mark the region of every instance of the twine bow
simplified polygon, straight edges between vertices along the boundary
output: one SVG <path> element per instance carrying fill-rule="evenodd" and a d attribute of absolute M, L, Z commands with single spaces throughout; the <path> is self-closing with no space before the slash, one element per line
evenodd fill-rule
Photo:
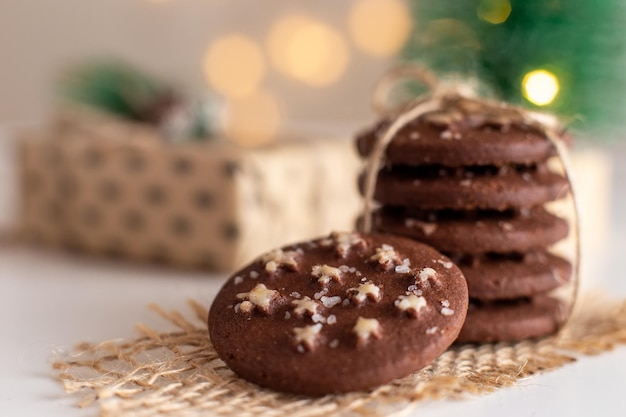
<path fill-rule="evenodd" d="M 392 120 L 389 126 L 379 134 L 366 164 L 362 231 L 368 233 L 372 231 L 373 202 L 377 176 L 383 162 L 386 148 L 401 129 L 411 122 L 437 112 L 454 112 L 464 118 L 477 117 L 489 121 L 524 124 L 540 132 L 554 146 L 565 177 L 569 184 L 575 244 L 574 264 L 570 298 L 566 317 L 570 318 L 578 294 L 580 265 L 580 236 L 579 213 L 572 178 L 572 166 L 567 149 L 560 134 L 563 130 L 558 120 L 552 115 L 534 112 L 502 102 L 480 97 L 476 92 L 476 87 L 466 81 L 454 80 L 446 82 L 439 81 L 434 73 L 418 65 L 412 64 L 395 68 L 384 75 L 375 87 L 372 102 L 373 108 L 382 116 Z M 427 88 L 428 92 L 405 104 L 395 105 L 389 103 L 392 89 L 402 80 L 411 80 L 419 82 Z"/>

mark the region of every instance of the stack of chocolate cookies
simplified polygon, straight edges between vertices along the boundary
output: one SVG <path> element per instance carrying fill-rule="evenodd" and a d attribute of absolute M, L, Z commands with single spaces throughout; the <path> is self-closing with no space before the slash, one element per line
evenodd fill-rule
<path fill-rule="evenodd" d="M 457 340 L 461 342 L 486 342 L 519 340 L 554 333 L 566 319 L 566 307 L 556 298 L 547 294 L 571 280 L 572 268 L 568 261 L 552 253 L 550 247 L 569 235 L 568 222 L 547 210 L 545 204 L 566 197 L 570 185 L 564 176 L 551 170 L 547 161 L 556 156 L 556 149 L 540 130 L 527 125 L 513 111 L 509 114 L 504 110 L 498 114 L 481 113 L 480 109 L 468 112 L 461 108 L 429 113 L 405 125 L 393 138 L 385 150 L 385 165 L 378 174 L 374 195 L 380 206 L 373 214 L 373 231 L 404 235 L 433 246 L 456 262 L 467 279 L 471 303 L 465 324 Z M 391 121 L 385 120 L 357 137 L 357 147 L 362 157 L 369 156 L 379 136 L 385 132 Z M 364 193 L 364 175 L 360 187 Z"/>

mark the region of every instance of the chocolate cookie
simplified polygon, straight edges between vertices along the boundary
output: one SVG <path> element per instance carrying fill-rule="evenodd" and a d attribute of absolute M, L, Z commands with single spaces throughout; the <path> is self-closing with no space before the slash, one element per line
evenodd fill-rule
<path fill-rule="evenodd" d="M 501 299 L 511 299 L 521 297 L 528 297 L 548 292 L 570 281 L 572 270 L 570 263 L 564 259 L 551 253 L 537 253 L 498 255 L 490 255 L 461 259 L 456 261 L 466 278 L 471 298 L 487 301 Z"/>
<path fill-rule="evenodd" d="M 415 211 L 399 208 L 384 208 L 374 213 L 374 226 L 377 231 L 407 236 L 432 246 L 443 252 L 472 254 L 490 252 L 506 253 L 511 252 L 525 252 L 542 249 L 566 237 L 569 230 L 567 221 L 548 212 L 542 207 L 537 207 L 530 210 L 498 212 L 494 211 L 453 211 L 431 212 Z"/>
<path fill-rule="evenodd" d="M 440 355 L 456 338 L 464 321 L 468 303 L 467 287 L 461 271 L 447 258 L 428 246 L 401 237 L 377 234 L 333 233 L 328 237 L 289 246 L 269 252 L 233 275 L 224 285 L 212 305 L 208 320 L 210 337 L 219 355 L 236 374 L 252 382 L 282 391 L 311 395 L 320 395 L 368 389 L 419 370 Z"/>
<path fill-rule="evenodd" d="M 561 175 L 545 170 L 520 173 L 513 169 L 496 175 L 477 175 L 469 178 L 457 175 L 449 175 L 446 170 L 442 170 L 441 175 L 420 175 L 419 169 L 416 173 L 409 170 L 381 170 L 377 179 L 374 198 L 382 204 L 395 206 L 416 207 L 423 209 L 499 209 L 529 207 L 538 205 L 565 197 L 569 189 L 567 180 Z M 361 180 L 361 188 L 363 191 L 363 180 Z"/>
<path fill-rule="evenodd" d="M 452 167 L 474 165 L 499 165 L 511 163 L 525 164 L 543 161 L 556 154 L 554 147 L 542 134 L 522 124 L 514 124 L 506 126 L 474 126 L 468 121 L 458 123 L 452 126 L 445 123 L 438 125 L 424 121 L 415 121 L 402 128 L 386 149 L 385 157 L 388 163 L 407 165 L 438 164 Z M 374 128 L 357 135 L 357 147 L 361 156 L 369 156 L 378 137 L 389 125 L 389 121 L 383 121 Z"/>
<path fill-rule="evenodd" d="M 539 295 L 532 298 L 525 298 L 508 301 L 500 301 L 488 303 L 471 302 L 465 322 L 456 343 L 488 343 L 498 341 L 514 341 L 545 336 L 555 333 L 566 320 L 566 309 L 562 302 L 552 297 Z"/>

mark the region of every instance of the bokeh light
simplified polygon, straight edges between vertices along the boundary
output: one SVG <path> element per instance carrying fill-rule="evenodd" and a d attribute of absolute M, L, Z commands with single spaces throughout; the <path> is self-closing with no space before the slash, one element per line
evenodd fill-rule
<path fill-rule="evenodd" d="M 211 43 L 205 55 L 203 65 L 205 75 L 210 86 L 216 91 L 224 96 L 231 98 L 240 98 L 252 94 L 258 87 L 266 71 L 266 66 L 260 46 L 252 40 L 242 35 L 232 34 L 217 39 Z"/>
<path fill-rule="evenodd" d="M 544 106 L 552 103 L 558 94 L 560 89 L 558 78 L 552 73 L 543 69 L 539 69 L 530 72 L 525 75 L 522 81 L 522 85 L 524 97 L 532 103 L 539 106 Z"/>
<path fill-rule="evenodd" d="M 409 10 L 405 2 L 398 0 L 361 0 L 356 2 L 349 14 L 348 25 L 350 34 L 355 44 L 362 50 L 374 56 L 385 57 L 394 55 L 401 49 L 407 40 L 412 28 L 412 21 Z"/>
<path fill-rule="evenodd" d="M 511 4 L 509 0 L 481 0 L 480 4 L 477 10 L 477 13 L 480 18 L 485 21 L 492 24 L 500 24 L 505 22 L 508 18 L 512 10 Z"/>
<path fill-rule="evenodd" d="M 275 97 L 268 93 L 262 90 L 258 90 L 254 93 L 242 98 L 230 100 L 227 106 L 224 124 L 224 129 L 227 137 L 237 143 L 244 146 L 258 146 L 269 142 L 274 139 L 278 130 L 281 118 L 281 112 L 280 107 Z"/>
<path fill-rule="evenodd" d="M 271 62 L 276 69 L 280 72 L 312 86 L 324 86 L 332 84 L 344 74 L 349 60 L 349 52 L 345 40 L 342 35 L 332 28 L 325 24 L 304 16 L 294 15 L 285 17 L 277 21 L 270 31 L 267 38 L 267 46 Z"/>

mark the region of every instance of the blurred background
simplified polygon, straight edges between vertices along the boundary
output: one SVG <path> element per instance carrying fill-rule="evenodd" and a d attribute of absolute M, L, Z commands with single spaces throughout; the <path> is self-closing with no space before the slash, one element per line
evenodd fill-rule
<path fill-rule="evenodd" d="M 209 101 L 218 123 L 235 136 L 247 136 L 243 141 L 265 141 L 279 130 L 293 130 L 350 132 L 372 120 L 369 101 L 373 84 L 390 65 L 400 60 L 420 61 L 441 74 L 456 73 L 479 78 L 495 94 L 513 102 L 557 112 L 581 128 L 615 132 L 626 116 L 624 101 L 626 40 L 622 30 L 626 21 L 625 4 L 619 0 L 586 1 L 582 0 L 509 0 L 433 1 L 375 0 L 318 1 L 276 0 L 271 2 L 236 0 L 58 0 L 54 2 L 3 0 L 0 15 L 0 49 L 4 54 L 0 77 L 0 123 L 43 121 L 58 101 L 60 79 L 73 69 L 117 59 L 168 85 L 190 99 Z"/>
<path fill-rule="evenodd" d="M 581 188 L 591 193 L 582 198 L 595 222 L 588 228 L 598 254 L 619 218 L 609 221 L 610 212 L 624 202 L 612 198 L 618 188 L 615 178 L 625 178 L 620 168 L 626 115 L 626 34 L 626 4 L 621 0 L 586 1 L 582 0 L 421 0 L 273 0 L 58 0 L 53 2 L 0 0 L 0 49 L 3 57 L 0 69 L 0 133 L 3 137 L 3 178 L 11 178 L 16 158 L 7 144 L 23 127 L 48 123 L 66 103 L 86 105 L 128 121 L 149 123 L 167 140 L 174 138 L 176 143 L 219 138 L 240 145 L 269 144 L 280 138 L 331 136 L 345 140 L 377 118 L 369 105 L 373 86 L 382 75 L 398 62 L 419 62 L 431 68 L 440 78 L 453 77 L 476 84 L 483 92 L 529 108 L 557 113 L 577 136 L 576 152 Z M 17 216 L 17 187 L 5 186 L 1 200 L 7 219 Z M 404 93 L 417 94 L 420 87 L 407 85 Z"/>
<path fill-rule="evenodd" d="M 369 100 L 372 84 L 398 55 L 411 35 L 412 23 L 409 6 L 404 1 L 321 1 L 169 0 L 125 0 L 97 1 L 63 0 L 53 3 L 27 0 L 18 2 L 4 1 L 0 18 L 0 49 L 6 52 L 0 82 L 2 97 L 0 120 L 6 122 L 43 120 L 59 97 L 54 93 L 60 77 L 73 67 L 106 59 L 119 59 L 173 86 L 190 98 L 211 100 L 218 110 L 229 108 L 232 122 L 224 122 L 235 130 L 244 125 L 256 125 L 258 141 L 262 141 L 279 129 L 299 129 L 328 130 L 320 124 L 354 127 L 370 120 Z"/>

